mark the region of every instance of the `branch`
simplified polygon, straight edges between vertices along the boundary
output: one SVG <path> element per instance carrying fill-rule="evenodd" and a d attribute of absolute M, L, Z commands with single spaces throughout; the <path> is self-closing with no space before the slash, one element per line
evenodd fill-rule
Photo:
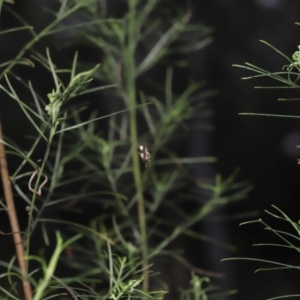
<path fill-rule="evenodd" d="M 23 289 L 26 300 L 32 300 L 32 292 L 30 282 L 27 278 L 27 266 L 24 257 L 25 253 L 24 250 L 22 237 L 20 231 L 19 224 L 16 212 L 15 207 L 12 189 L 7 166 L 7 162 L 5 152 L 5 148 L 4 144 L 0 141 L 0 170 L 5 199 L 11 228 L 13 234 L 13 238 L 15 246 L 18 263 L 20 268 L 23 282 Z M 2 130 L 1 119 L 0 121 L 0 139 L 3 140 L 3 135 Z"/>

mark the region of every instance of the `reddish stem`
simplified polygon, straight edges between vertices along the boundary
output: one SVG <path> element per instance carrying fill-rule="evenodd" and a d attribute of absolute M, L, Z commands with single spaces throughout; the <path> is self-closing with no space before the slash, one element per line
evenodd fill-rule
<path fill-rule="evenodd" d="M 0 170 L 5 199 L 12 233 L 16 251 L 16 254 L 23 281 L 23 289 L 26 300 L 32 300 L 32 293 L 30 281 L 27 278 L 27 265 L 24 259 L 25 254 L 22 237 L 20 231 L 19 224 L 16 212 L 15 207 L 12 189 L 7 166 L 7 162 L 6 158 L 4 142 L 0 142 Z M 3 140 L 3 135 L 2 130 L 1 119 L 0 121 L 0 139 Z"/>

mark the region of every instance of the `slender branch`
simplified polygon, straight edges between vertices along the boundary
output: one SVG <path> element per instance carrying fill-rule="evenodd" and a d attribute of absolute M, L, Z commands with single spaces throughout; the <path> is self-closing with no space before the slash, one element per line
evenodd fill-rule
<path fill-rule="evenodd" d="M 25 251 L 24 252 L 23 240 L 20 231 L 19 224 L 15 208 L 13 194 L 7 166 L 7 162 L 5 152 L 5 147 L 3 143 L 0 143 L 0 169 L 5 198 L 11 229 L 13 234 L 13 238 L 15 246 L 18 263 L 20 268 L 23 282 L 23 289 L 26 300 L 32 300 L 32 293 L 30 281 L 27 278 L 27 265 L 24 259 Z M 1 120 L 0 121 L 0 139 L 4 140 L 3 139 Z"/>
<path fill-rule="evenodd" d="M 143 283 L 143 290 L 147 291 L 149 286 L 148 265 L 148 255 L 147 234 L 146 217 L 142 183 L 141 178 L 140 163 L 138 153 L 138 143 L 137 122 L 136 109 L 132 109 L 130 112 L 130 130 L 131 144 L 133 151 L 133 173 L 137 197 L 137 206 L 139 223 L 139 227 L 141 238 L 141 243 L 143 274 L 144 278 Z M 136 38 L 137 31 L 136 16 L 136 12 L 137 0 L 131 0 L 128 2 L 129 6 L 128 31 L 128 44 L 126 50 L 127 54 L 127 58 L 124 62 L 126 77 L 126 83 L 128 102 L 130 107 L 136 107 L 136 71 L 135 60 Z"/>
<path fill-rule="evenodd" d="M 65 284 L 64 283 L 62 280 L 57 277 L 53 275 L 51 276 L 64 287 L 72 297 L 74 300 L 78 300 L 78 298 L 75 294 L 72 289 Z"/>

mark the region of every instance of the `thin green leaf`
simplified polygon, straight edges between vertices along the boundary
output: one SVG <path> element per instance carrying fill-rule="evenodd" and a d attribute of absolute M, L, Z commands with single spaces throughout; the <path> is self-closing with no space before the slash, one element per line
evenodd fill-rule
<path fill-rule="evenodd" d="M 14 28 L 1 31 L 0 30 L 0 35 L 3 34 L 5 34 L 13 32 L 25 30 L 32 29 L 34 28 L 31 26 L 25 25 L 27 26 L 16 27 Z"/>
<path fill-rule="evenodd" d="M 149 105 L 147 104 L 142 104 L 134 107 L 118 111 L 118 112 L 113 113 L 103 116 L 86 121 L 79 124 L 78 124 L 68 127 L 67 128 L 56 131 L 56 134 L 60 133 L 60 132 L 72 130 L 86 125 L 93 122 L 106 118 L 119 114 L 129 111 L 129 110 L 138 108 L 143 106 L 144 105 Z"/>
<path fill-rule="evenodd" d="M 243 115 L 260 116 L 273 117 L 286 118 L 290 118 L 299 119 L 300 117 L 300 116 L 294 115 L 286 115 L 272 114 L 256 113 L 238 113 L 238 115 Z"/>
<path fill-rule="evenodd" d="M 260 42 L 270 47 L 271 48 L 286 59 L 291 63 L 293 63 L 293 60 L 291 59 L 275 47 L 270 44 L 267 42 L 263 40 L 260 40 Z"/>
<path fill-rule="evenodd" d="M 114 84 L 108 84 L 110 85 L 106 85 L 93 88 L 87 89 L 77 93 L 76 95 L 78 96 L 83 95 L 88 93 L 92 93 L 98 91 L 111 88 L 114 88 L 118 85 Z"/>
<path fill-rule="evenodd" d="M 280 266 L 287 268 L 293 269 L 300 270 L 300 266 L 296 266 L 282 263 L 268 260 L 262 259 L 253 258 L 241 257 L 236 257 L 234 258 L 227 258 L 221 259 L 221 262 L 226 261 L 233 261 L 242 260 L 246 261 L 261 262 L 275 265 Z"/>
<path fill-rule="evenodd" d="M 34 111 L 22 101 L 19 98 L 17 94 L 11 84 L 7 76 L 5 74 L 6 81 L 10 89 L 11 93 L 5 88 L 1 85 L 0 84 L 0 88 L 6 92 L 11 98 L 17 101 L 17 102 L 20 106 L 22 110 L 28 119 L 32 124 L 39 134 L 47 141 L 47 139 L 46 137 L 40 128 L 42 126 L 37 125 L 29 113 L 31 113 L 39 119 L 43 124 L 48 126 L 47 122 L 41 118 L 39 114 L 38 114 Z"/>
<path fill-rule="evenodd" d="M 294 295 L 287 295 L 274 297 L 266 299 L 267 300 L 275 300 L 279 299 L 294 298 L 299 298 L 300 296 L 300 294 L 296 294 Z"/>
<path fill-rule="evenodd" d="M 162 159 L 158 159 L 153 162 L 155 165 L 159 165 L 174 164 L 174 163 L 177 164 L 181 165 L 182 164 L 186 164 L 205 163 L 213 163 L 217 162 L 217 158 L 215 157 L 194 157 L 196 158 L 191 157 L 189 158 L 178 158 Z"/>

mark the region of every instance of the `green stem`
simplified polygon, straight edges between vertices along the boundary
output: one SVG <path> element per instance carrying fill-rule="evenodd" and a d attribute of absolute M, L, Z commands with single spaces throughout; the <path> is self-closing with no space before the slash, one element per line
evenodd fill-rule
<path fill-rule="evenodd" d="M 143 274 L 144 278 L 143 285 L 144 292 L 148 290 L 148 281 L 149 281 L 147 268 L 148 264 L 147 230 L 146 225 L 145 205 L 144 202 L 143 190 L 141 178 L 140 163 L 137 150 L 138 148 L 138 143 L 137 122 L 136 109 L 131 109 L 129 113 L 130 115 L 130 135 L 133 154 L 133 171 L 134 181 L 136 189 L 139 226 L 141 237 L 141 246 L 143 266 Z M 124 49 L 127 53 L 126 58 L 124 62 L 126 83 L 127 94 L 129 107 L 136 107 L 136 102 L 135 59 L 136 39 L 138 24 L 136 24 L 136 12 L 137 0 L 129 0 L 128 27 L 128 45 Z"/>
<path fill-rule="evenodd" d="M 40 218 L 49 202 L 51 196 L 56 185 L 58 181 L 57 177 L 59 172 L 59 168 L 61 152 L 62 143 L 64 132 L 59 133 L 59 140 L 57 148 L 55 157 L 55 161 L 51 178 L 49 178 L 50 184 L 48 194 L 44 200 L 36 215 L 34 221 L 33 219 L 32 223 L 30 219 L 30 225 L 31 231 L 32 233 L 35 229 L 35 228 L 39 222 Z M 50 152 L 50 148 L 51 146 L 52 140 L 56 132 L 57 127 L 53 127 L 52 126 L 51 131 L 47 145 L 46 153 L 43 160 L 42 170 L 44 169 L 45 164 Z M 63 122 L 61 128 L 64 129 L 65 127 L 65 122 Z M 66 119 L 67 115 L 66 113 L 65 113 L 63 118 Z M 42 174 L 41 172 L 40 177 Z M 38 181 L 39 183 L 39 178 Z"/>
<path fill-rule="evenodd" d="M 46 151 L 43 158 L 41 166 L 39 170 L 34 190 L 37 191 L 47 160 L 49 156 L 53 137 L 54 137 L 56 127 L 52 127 L 50 130 L 49 139 L 48 139 Z M 36 197 L 36 193 L 35 191 L 32 198 L 32 202 L 29 213 L 29 217 L 27 230 L 26 245 L 26 255 L 29 255 L 30 251 L 30 238 L 33 232 L 34 224 L 33 216 L 34 208 Z"/>

